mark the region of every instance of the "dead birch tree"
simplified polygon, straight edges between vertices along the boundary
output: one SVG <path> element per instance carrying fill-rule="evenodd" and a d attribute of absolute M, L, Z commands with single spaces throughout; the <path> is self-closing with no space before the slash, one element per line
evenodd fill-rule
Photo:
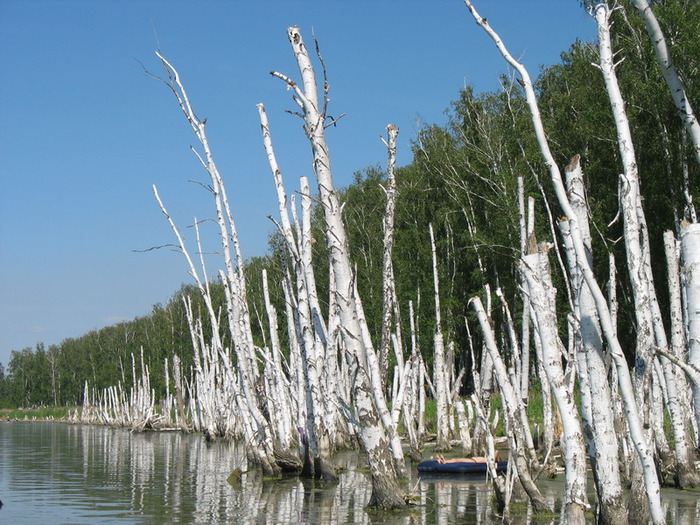
<path fill-rule="evenodd" d="M 232 212 L 224 184 L 215 162 L 206 134 L 206 119 L 200 119 L 194 111 L 178 72 L 160 53 L 156 52 L 166 72 L 167 80 L 161 79 L 171 90 L 202 148 L 201 152 L 195 148 L 191 148 L 209 176 L 216 214 L 216 218 L 225 269 L 219 272 L 219 277 L 224 285 L 226 301 L 226 327 L 230 334 L 236 356 L 236 368 L 234 372 L 219 334 L 218 314 L 214 309 L 203 257 L 199 256 L 203 274 L 201 278 L 188 252 L 183 238 L 154 188 L 160 206 L 178 240 L 179 247 L 188 262 L 190 273 L 194 278 L 205 302 L 212 327 L 212 339 L 210 343 L 214 354 L 223 358 L 222 365 L 229 378 L 235 377 L 240 391 L 240 396 L 236 396 L 248 435 L 249 454 L 261 465 L 266 475 L 277 475 L 280 469 L 275 460 L 271 426 L 263 413 L 262 405 L 255 388 L 258 372 L 255 347 L 253 343 L 246 294 L 244 265 Z M 199 254 L 203 252 L 200 245 Z"/>
<path fill-rule="evenodd" d="M 579 226 L 565 190 L 560 171 L 551 152 L 541 119 L 537 99 L 530 76 L 525 67 L 513 58 L 498 35 L 475 9 L 470 0 L 465 0 L 466 5 L 478 25 L 483 28 L 496 45 L 506 61 L 517 71 L 523 84 L 535 133 L 542 156 L 550 172 L 550 177 L 560 206 L 564 214 L 570 219 L 573 245 L 585 280 L 595 300 L 596 307 L 610 352 L 618 369 L 618 376 L 630 433 L 643 469 L 646 495 L 652 520 L 655 525 L 665 522 L 661 505 L 659 483 L 652 451 L 647 443 L 635 398 L 627 363 L 613 326 L 606 300 L 586 258 L 585 247 L 582 241 Z"/>
<path fill-rule="evenodd" d="M 396 448 L 392 446 L 392 440 L 397 434 L 392 424 L 377 369 L 372 370 L 369 364 L 372 359 L 376 364 L 376 355 L 373 347 L 368 342 L 361 325 L 362 312 L 360 299 L 355 292 L 355 278 L 349 254 L 349 249 L 338 196 L 334 185 L 329 152 L 325 137 L 327 93 L 324 89 L 323 97 L 319 97 L 314 68 L 298 27 L 288 28 L 288 37 L 294 53 L 302 80 L 301 86 L 285 75 L 273 71 L 272 75 L 282 79 L 293 93 L 304 121 L 304 129 L 311 145 L 313 156 L 313 170 L 317 180 L 320 200 L 326 226 L 326 236 L 339 319 L 342 327 L 341 336 L 345 347 L 355 361 L 356 380 L 353 390 L 361 443 L 369 458 L 373 488 L 369 505 L 384 508 L 394 508 L 406 506 L 396 477 L 402 470 Z M 387 413 L 388 423 L 382 415 L 379 411 Z"/>
<path fill-rule="evenodd" d="M 294 339 L 298 344 L 300 363 L 300 373 L 299 378 L 303 379 L 303 388 L 297 389 L 304 394 L 300 400 L 305 406 L 304 438 L 302 444 L 304 463 L 304 473 L 310 476 L 318 476 L 330 481 L 338 481 L 332 462 L 333 442 L 331 432 L 327 425 L 333 416 L 326 406 L 330 397 L 324 382 L 326 346 L 325 327 L 320 314 L 313 270 L 311 263 L 311 228 L 310 219 L 311 197 L 306 179 L 302 177 L 302 220 L 300 224 L 293 208 L 294 228 L 289 217 L 288 200 L 282 176 L 274 150 L 267 115 L 263 104 L 258 105 L 263 141 L 277 192 L 280 220 L 279 228 L 285 240 L 292 264 L 296 283 L 293 306 L 293 328 L 296 332 Z"/>
<path fill-rule="evenodd" d="M 558 333 L 555 305 L 556 291 L 552 284 L 547 248 L 525 255 L 522 259 L 520 267 L 528 282 L 529 297 L 534 316 L 535 326 L 542 345 L 542 363 L 561 416 L 563 428 L 562 447 L 566 472 L 566 494 L 564 505 L 566 521 L 571 525 L 585 523 L 585 511 L 588 506 L 586 491 L 586 457 L 580 420 L 573 396 L 573 392 L 566 384 L 562 361 L 564 354 L 564 348 Z"/>
<path fill-rule="evenodd" d="M 639 405 L 650 429 L 658 428 L 654 435 L 649 435 L 649 443 L 665 443 L 663 432 L 663 412 L 654 418 L 658 426 L 651 421 L 654 383 L 654 346 L 668 352 L 668 344 L 665 327 L 661 318 L 651 267 L 649 244 L 649 235 L 642 203 L 640 183 L 634 146 L 624 102 L 617 78 L 610 36 L 610 9 L 603 3 L 596 6 L 594 14 L 598 25 L 598 30 L 600 61 L 599 66 L 604 78 L 617 131 L 618 144 L 623 164 L 621 202 L 627 260 L 635 307 L 636 325 L 635 382 Z M 674 436 L 675 468 L 680 472 L 688 472 L 692 470 L 684 416 L 681 412 L 675 378 L 671 365 L 665 357 L 660 357 L 662 372 L 657 376 L 665 381 L 667 404 Z"/>
<path fill-rule="evenodd" d="M 450 437 L 448 395 L 449 389 L 445 357 L 444 337 L 442 331 L 437 260 L 437 255 L 433 229 L 430 223 L 429 228 L 433 268 L 434 293 L 436 328 L 435 326 L 434 344 L 433 383 L 435 387 L 437 420 L 437 439 L 436 446 L 437 450 L 447 450 L 451 449 Z"/>
<path fill-rule="evenodd" d="M 522 423 L 522 419 L 519 413 L 519 393 L 517 389 L 518 385 L 512 384 L 505 365 L 498 349 L 490 322 L 482 303 L 480 297 L 474 297 L 470 300 L 470 304 L 476 313 L 481 328 L 485 349 L 490 355 L 493 365 L 493 372 L 500 391 L 506 424 L 509 449 L 509 458 L 514 464 L 520 481 L 529 499 L 535 513 L 551 512 L 551 509 L 539 490 L 531 474 L 532 464 L 526 456 L 527 451 L 525 433 L 530 431 Z"/>
<path fill-rule="evenodd" d="M 673 64 L 670 52 L 664 34 L 656 17 L 647 0 L 631 0 L 643 19 L 649 36 L 653 46 L 661 72 L 667 84 L 679 115 L 692 142 L 696 160 L 700 165 L 700 127 L 691 103 L 688 97 L 681 79 Z"/>
<path fill-rule="evenodd" d="M 388 124 L 387 129 L 387 140 L 382 139 L 387 148 L 388 156 L 386 188 L 383 188 L 387 197 L 383 222 L 383 258 L 382 285 L 383 297 L 381 335 L 379 357 L 379 362 L 385 378 L 389 368 L 389 358 L 392 346 L 392 318 L 398 329 L 400 325 L 400 319 L 397 314 L 398 310 L 392 256 L 394 237 L 393 233 L 394 227 L 394 215 L 397 197 L 396 174 L 396 143 L 399 131 L 393 124 Z"/>
<path fill-rule="evenodd" d="M 593 298 L 581 274 L 571 240 L 568 220 L 562 220 L 559 224 L 567 255 L 569 274 L 574 301 L 574 314 L 578 327 L 574 341 L 578 365 L 579 382 L 582 402 L 582 414 L 591 464 L 595 473 L 594 480 L 599 501 L 598 512 L 598 522 L 602 525 L 613 525 L 627 520 L 627 511 L 623 501 L 618 452 L 618 438 L 615 432 L 612 396 L 608 379 L 609 359 L 604 355 L 601 329 Z M 580 163 L 580 158 L 577 154 L 565 170 L 568 196 L 579 223 L 583 242 L 587 249 L 588 265 L 592 264 L 592 247 L 583 173 Z"/>
<path fill-rule="evenodd" d="M 688 345 L 688 370 L 684 369 L 691 380 L 691 388 L 693 399 L 694 412 L 697 428 L 700 428 L 700 380 L 700 331 L 700 224 L 686 224 L 681 231 L 681 249 L 683 264 L 683 286 L 685 293 L 686 328 Z"/>

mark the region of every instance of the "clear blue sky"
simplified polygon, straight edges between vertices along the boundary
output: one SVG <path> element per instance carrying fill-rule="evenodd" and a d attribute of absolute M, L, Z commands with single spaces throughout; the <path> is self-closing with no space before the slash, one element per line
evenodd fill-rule
<path fill-rule="evenodd" d="M 297 24 L 310 43 L 313 32 L 319 40 L 331 81 L 330 115 L 347 114 L 328 134 L 337 185 L 348 185 L 354 171 L 386 162 L 386 150 L 379 139 L 389 122 L 399 126 L 399 164 L 410 163 L 410 142 L 421 124 L 446 122 L 444 111 L 466 83 L 481 91 L 498 89 L 498 75 L 508 70 L 489 39 L 473 22 L 461 0 L 405 1 L 182 1 L 1 0 L 0 11 L 0 362 L 7 365 L 11 350 L 50 344 L 123 320 L 150 313 L 153 303 L 165 303 L 189 276 L 183 258 L 168 249 L 139 254 L 133 251 L 173 242 L 173 236 L 150 190 L 154 183 L 181 228 L 213 214 L 208 194 L 188 180 L 205 180 L 205 174 L 188 147 L 195 140 L 169 89 L 145 74 L 140 63 L 155 73 L 162 72 L 153 52 L 158 47 L 179 70 L 199 117 L 208 117 L 207 131 L 232 201 L 245 257 L 264 254 L 272 224 L 266 216 L 277 215 L 274 188 L 260 137 L 256 103 L 266 104 L 277 153 L 288 189 L 296 189 L 299 175 L 311 175 L 309 150 L 298 119 L 283 111 L 295 108 L 282 82 L 268 75 L 274 69 L 298 79 L 285 28 Z M 535 75 L 540 65 L 554 64 L 576 38 L 593 39 L 595 25 L 575 0 L 476 0 L 476 6 Z"/>

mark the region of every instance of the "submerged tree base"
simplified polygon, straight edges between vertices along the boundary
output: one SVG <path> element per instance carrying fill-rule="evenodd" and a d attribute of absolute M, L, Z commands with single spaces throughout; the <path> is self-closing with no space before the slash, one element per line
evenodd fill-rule
<path fill-rule="evenodd" d="M 302 470 L 303 465 L 298 456 L 289 451 L 286 451 L 276 448 L 274 450 L 274 457 L 277 463 L 283 472 L 290 472 L 297 473 Z"/>
<path fill-rule="evenodd" d="M 405 500 L 401 495 L 401 491 L 397 483 L 387 477 L 371 475 L 372 485 L 372 491 L 370 499 L 367 505 L 367 509 L 386 510 L 393 510 L 406 508 L 407 504 Z"/>

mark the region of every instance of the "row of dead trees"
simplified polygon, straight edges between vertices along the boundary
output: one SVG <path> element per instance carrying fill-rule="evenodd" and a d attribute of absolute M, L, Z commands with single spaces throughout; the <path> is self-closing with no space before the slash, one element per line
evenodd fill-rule
<path fill-rule="evenodd" d="M 327 114 L 328 92 L 325 65 L 321 90 L 310 54 L 297 27 L 287 29 L 301 81 L 278 72 L 271 73 L 291 91 L 311 147 L 317 190 L 313 195 L 308 179 L 302 176 L 298 192 L 288 194 L 279 165 L 265 108 L 258 105 L 263 142 L 276 188 L 279 210 L 276 223 L 286 246 L 282 286 L 286 311 L 278 312 L 270 299 L 267 276 L 262 273 L 268 332 L 265 347 L 254 343 L 246 291 L 246 273 L 231 206 L 206 136 L 206 120 L 198 119 L 177 70 L 157 52 L 167 75 L 162 80 L 170 87 L 199 142 L 192 149 L 209 176 L 224 267 L 215 274 L 225 287 L 225 312 L 215 308 L 197 219 L 194 224 L 196 248 L 191 250 L 154 187 L 159 206 L 169 222 L 206 306 L 197 312 L 184 297 L 194 352 L 194 364 L 189 374 L 183 374 L 178 362 L 172 362 L 174 391 L 156 411 L 144 364 L 138 379 L 135 364 L 131 394 L 118 387 L 85 395 L 84 418 L 141 430 L 160 425 L 200 431 L 210 438 L 240 439 L 248 445 L 248 456 L 270 476 L 288 468 L 329 481 L 338 479 L 332 460 L 336 449 L 359 444 L 369 459 L 373 489 L 369 505 L 395 509 L 406 505 L 401 480 L 406 474 L 405 447 L 417 457 L 424 441 L 426 392 L 437 401 L 436 447 L 445 451 L 455 445 L 488 456 L 500 511 L 506 515 L 519 486 L 536 511 L 552 511 L 537 488 L 537 479 L 550 463 L 557 436 L 566 478 L 564 513 L 568 523 L 583 523 L 590 505 L 586 491 L 586 468 L 593 468 L 599 523 L 664 523 L 659 487 L 668 473 L 679 488 L 700 484 L 696 462 L 700 412 L 700 225 L 690 222 L 665 237 L 671 310 L 667 334 L 657 296 L 633 143 L 616 74 L 610 35 L 610 9 L 604 2 L 591 9 L 598 25 L 599 61 L 614 116 L 623 168 L 619 184 L 627 266 L 633 286 L 637 336 L 635 365 L 630 369 L 616 333 L 615 263 L 611 257 L 606 294 L 593 272 L 591 239 L 582 168 L 577 155 L 562 174 L 551 153 L 529 74 L 469 0 L 464 1 L 475 21 L 491 37 L 524 86 L 537 140 L 563 215 L 557 222 L 559 238 L 538 242 L 534 235 L 534 204 L 520 195 L 522 320 L 517 324 L 500 289 L 471 299 L 484 348 L 470 349 L 482 362 L 471 372 L 478 392 L 465 401 L 457 395 L 466 370 L 455 375 L 453 343 L 446 341 L 441 325 L 437 253 L 432 235 L 436 327 L 432 371 L 428 370 L 419 351 L 412 303 L 408 305 L 409 337 L 401 334 L 402 314 L 394 285 L 392 258 L 397 128 L 387 126 L 388 158 L 384 228 L 382 332 L 377 348 L 370 335 L 357 287 L 324 130 L 335 122 Z M 648 27 L 666 78 L 700 163 L 700 131 L 650 7 L 642 0 L 634 0 Z M 330 281 L 328 298 L 319 299 L 312 257 L 312 203 L 319 202 L 323 213 Z M 500 394 L 510 460 L 506 477 L 495 473 L 493 428 L 499 416 L 490 410 L 491 381 Z M 567 338 L 560 334 L 550 263 L 552 247 L 568 279 Z M 530 377 L 539 376 L 544 408 L 543 435 L 533 434 L 526 407 Z M 495 336 L 491 310 L 503 310 L 505 339 Z M 285 319 L 287 347 L 281 346 L 279 319 Z M 662 426 L 665 414 L 671 422 L 672 446 Z M 629 501 L 622 496 L 626 480 L 633 487 Z M 396 365 L 392 374 L 387 373 L 391 354 Z"/>

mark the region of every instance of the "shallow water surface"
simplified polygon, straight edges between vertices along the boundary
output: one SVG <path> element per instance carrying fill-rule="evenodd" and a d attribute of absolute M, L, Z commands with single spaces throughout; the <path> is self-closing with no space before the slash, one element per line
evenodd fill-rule
<path fill-rule="evenodd" d="M 264 480 L 255 472 L 246 473 L 246 457 L 241 447 L 222 443 L 208 444 L 201 435 L 186 435 L 179 433 L 153 433 L 133 434 L 123 429 L 50 423 L 0 423 L 0 499 L 5 504 L 0 510 L 0 524 L 93 524 L 100 523 L 133 524 L 239 523 L 244 524 L 400 524 L 411 525 L 498 523 L 488 510 L 492 494 L 489 486 L 482 477 L 438 477 L 418 478 L 414 468 L 408 486 L 416 498 L 416 505 L 402 513 L 368 513 L 364 509 L 371 492 L 363 456 L 357 453 L 341 453 L 336 462 L 343 468 L 338 485 L 328 487 L 292 477 L 271 481 Z M 700 516 L 697 493 L 675 493 L 666 496 L 670 523 L 695 524 Z M 563 493 L 563 482 L 542 483 L 543 493 L 555 504 Z M 227 478 L 237 468 L 244 473 L 230 484 Z M 531 522 L 525 512 L 515 523 Z M 559 523 L 557 516 L 536 523 Z"/>

